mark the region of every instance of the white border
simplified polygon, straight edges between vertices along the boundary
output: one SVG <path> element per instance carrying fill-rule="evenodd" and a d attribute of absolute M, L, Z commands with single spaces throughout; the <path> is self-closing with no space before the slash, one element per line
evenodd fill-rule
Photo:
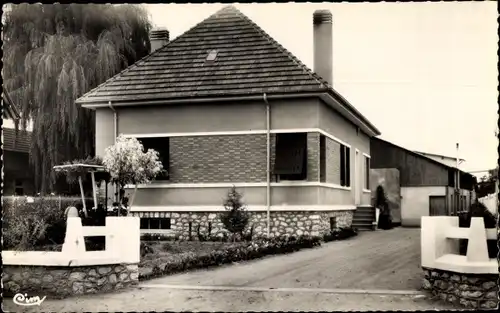
<path fill-rule="evenodd" d="M 204 136 L 211 136 L 234 135 L 264 134 L 267 134 L 267 130 L 246 130 L 244 131 L 226 131 L 204 132 L 196 132 L 174 133 L 155 133 L 133 134 L 125 134 L 123 133 L 119 134 L 126 137 L 141 138 L 147 138 L 170 137 L 181 137 Z M 303 133 L 318 132 L 335 141 L 350 148 L 352 146 L 329 133 L 321 129 L 317 128 L 299 128 L 297 129 L 273 129 L 269 132 L 274 134 L 283 133 Z"/>
<path fill-rule="evenodd" d="M 219 212 L 225 210 L 222 205 L 202 206 L 191 206 L 187 205 L 185 206 L 135 206 L 130 209 L 130 212 Z M 270 211 L 349 211 L 356 210 L 356 205 L 274 205 L 270 207 Z M 264 205 L 248 205 L 246 209 L 250 212 L 263 212 L 267 211 L 267 207 Z"/>
<path fill-rule="evenodd" d="M 267 187 L 267 182 L 253 183 L 237 183 L 239 182 L 231 183 L 173 183 L 153 182 L 150 184 L 142 184 L 137 186 L 138 189 L 157 189 L 180 188 L 223 188 L 240 187 L 238 188 Z M 346 187 L 339 185 L 330 183 L 318 182 L 292 181 L 287 181 L 285 182 L 272 182 L 270 187 L 322 187 L 350 191 L 352 187 Z M 135 188 L 135 185 L 126 185 L 124 189 L 131 189 Z"/>

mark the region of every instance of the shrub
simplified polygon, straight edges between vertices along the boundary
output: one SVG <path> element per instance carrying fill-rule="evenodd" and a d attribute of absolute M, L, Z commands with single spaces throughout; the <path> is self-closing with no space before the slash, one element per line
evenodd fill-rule
<path fill-rule="evenodd" d="M 357 230 L 354 228 L 350 227 L 348 228 L 341 228 L 335 229 L 328 233 L 324 234 L 323 239 L 326 242 L 340 240 L 346 239 L 355 236 L 357 236 Z"/>
<path fill-rule="evenodd" d="M 36 198 L 34 203 L 27 203 L 26 198 L 16 198 L 15 202 L 4 199 L 3 208 L 3 249 L 26 250 L 33 250 L 37 247 L 56 244 L 63 244 L 66 230 L 66 223 L 64 214 L 64 210 L 67 206 L 75 203 L 77 201 L 59 202 L 59 198 Z"/>
<path fill-rule="evenodd" d="M 229 190 L 226 198 L 224 202 L 224 206 L 226 211 L 220 214 L 220 218 L 225 228 L 231 233 L 234 241 L 236 234 L 242 236 L 243 232 L 247 225 L 249 221 L 249 216 L 243 203 L 241 199 L 242 195 L 238 192 L 234 186 Z"/>
<path fill-rule="evenodd" d="M 459 227 L 470 227 L 472 217 L 482 217 L 486 228 L 496 228 L 498 222 L 496 217 L 480 202 L 476 201 L 470 206 L 468 211 L 464 213 L 459 214 Z M 496 258 L 498 253 L 497 240 L 488 240 L 487 244 L 488 246 L 488 252 L 490 258 Z M 461 255 L 466 255 L 467 250 L 468 240 L 466 239 L 459 239 L 459 249 Z"/>

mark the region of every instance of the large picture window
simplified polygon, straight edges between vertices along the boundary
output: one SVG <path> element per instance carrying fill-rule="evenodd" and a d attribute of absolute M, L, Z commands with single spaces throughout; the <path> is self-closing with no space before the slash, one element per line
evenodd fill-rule
<path fill-rule="evenodd" d="M 169 160 L 170 152 L 169 137 L 158 137 L 156 138 L 137 138 L 142 144 L 145 152 L 149 149 L 153 149 L 159 153 L 159 159 L 163 166 L 164 172 L 158 175 L 154 180 L 169 180 Z"/>
<path fill-rule="evenodd" d="M 283 180 L 306 180 L 307 176 L 307 133 L 289 133 L 281 134 L 282 133 L 276 135 L 276 157 L 275 161 L 274 174 L 277 175 L 278 181 Z"/>
<path fill-rule="evenodd" d="M 344 145 L 340 145 L 340 176 L 340 182 L 341 186 L 348 187 L 350 187 L 350 148 Z"/>

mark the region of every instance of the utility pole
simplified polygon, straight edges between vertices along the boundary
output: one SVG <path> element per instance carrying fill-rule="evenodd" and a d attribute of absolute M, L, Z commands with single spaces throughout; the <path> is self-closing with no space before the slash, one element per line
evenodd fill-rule
<path fill-rule="evenodd" d="M 456 202 L 456 207 L 458 211 L 461 211 L 460 186 L 460 179 L 459 160 L 459 143 L 456 143 L 456 165 L 457 171 L 456 176 L 455 187 L 456 191 L 455 194 L 457 199 Z"/>

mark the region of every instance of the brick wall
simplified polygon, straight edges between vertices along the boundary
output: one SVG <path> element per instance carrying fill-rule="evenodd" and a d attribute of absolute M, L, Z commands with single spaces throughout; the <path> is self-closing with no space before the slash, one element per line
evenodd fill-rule
<path fill-rule="evenodd" d="M 340 184 L 340 144 L 337 142 L 327 137 L 326 137 L 325 141 L 326 151 L 326 183 Z"/>
<path fill-rule="evenodd" d="M 204 136 L 170 137 L 170 158 L 169 171 L 171 183 L 212 183 L 235 182 L 266 182 L 266 134 L 247 134 L 243 135 Z M 319 181 L 319 133 L 307 133 L 307 161 L 308 165 L 307 172 L 307 181 Z M 276 135 L 271 133 L 271 171 L 274 167 Z M 276 181 L 273 174 L 270 181 Z"/>
<path fill-rule="evenodd" d="M 249 134 L 247 135 L 205 136 L 173 137 L 170 138 L 170 180 L 173 183 L 205 183 L 228 182 L 266 182 L 266 134 Z"/>
<path fill-rule="evenodd" d="M 307 133 L 307 181 L 319 181 L 319 176 L 320 160 L 319 156 L 320 146 L 320 134 L 315 132 L 313 133 Z"/>

